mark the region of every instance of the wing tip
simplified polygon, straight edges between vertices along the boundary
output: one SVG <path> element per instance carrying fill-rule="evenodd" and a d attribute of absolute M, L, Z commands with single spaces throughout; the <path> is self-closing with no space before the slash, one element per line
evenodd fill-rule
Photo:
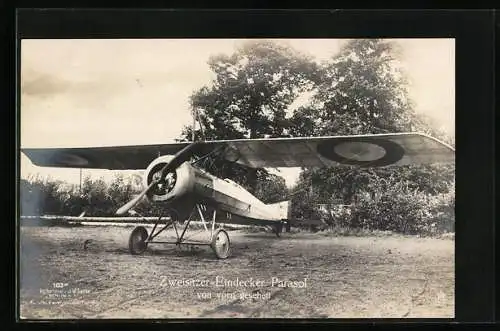
<path fill-rule="evenodd" d="M 432 140 L 446 147 L 452 151 L 455 152 L 455 148 L 449 144 L 439 139 L 434 137 L 429 134 L 422 132 L 416 132 L 414 133 L 418 135 Z"/>

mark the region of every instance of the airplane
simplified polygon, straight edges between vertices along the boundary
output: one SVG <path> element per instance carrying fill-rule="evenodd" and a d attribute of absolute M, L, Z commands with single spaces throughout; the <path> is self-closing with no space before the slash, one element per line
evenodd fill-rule
<path fill-rule="evenodd" d="M 219 260 L 230 257 L 231 245 L 228 233 L 223 227 L 214 228 L 216 224 L 238 224 L 272 226 L 278 236 L 283 226 L 290 224 L 290 201 L 266 204 L 235 182 L 227 178 L 219 178 L 205 169 L 217 159 L 254 168 L 300 167 L 304 168 L 349 165 L 361 167 L 382 167 L 414 164 L 449 163 L 455 161 L 455 148 L 433 137 L 422 133 L 393 133 L 341 136 L 246 139 L 205 141 L 182 142 L 168 144 L 70 148 L 22 148 L 21 150 L 35 165 L 45 167 L 88 168 L 118 170 L 145 169 L 143 180 L 144 189 L 135 197 L 116 211 L 116 215 L 125 215 L 145 197 L 151 202 L 159 204 L 170 217 L 163 222 L 160 216 L 149 233 L 144 226 L 137 226 L 130 235 L 128 244 L 130 253 L 135 255 L 144 253 L 150 244 L 209 245 Z M 186 231 L 197 212 L 208 235 L 208 240 L 199 241 L 187 240 Z M 176 234 L 176 241 L 160 241 L 154 239 L 168 227 L 173 227 Z M 186 223 L 180 234 L 176 222 Z"/>

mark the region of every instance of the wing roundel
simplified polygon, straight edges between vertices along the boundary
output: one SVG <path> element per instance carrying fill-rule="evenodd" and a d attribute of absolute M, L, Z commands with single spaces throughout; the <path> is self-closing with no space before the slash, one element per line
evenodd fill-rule
<path fill-rule="evenodd" d="M 354 165 L 365 167 L 368 166 L 374 167 L 391 165 L 400 161 L 406 153 L 402 146 L 390 140 L 356 139 L 350 141 L 326 141 L 318 144 L 317 149 L 318 153 L 323 157 L 341 164 Z"/>

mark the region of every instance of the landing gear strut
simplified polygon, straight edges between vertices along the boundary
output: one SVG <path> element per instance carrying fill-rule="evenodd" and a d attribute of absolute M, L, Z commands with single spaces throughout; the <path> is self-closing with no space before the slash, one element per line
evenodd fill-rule
<path fill-rule="evenodd" d="M 172 219 L 168 220 L 161 229 L 157 230 L 158 226 L 162 221 L 162 216 L 156 221 L 152 230 L 149 234 L 144 226 L 137 226 L 132 232 L 129 238 L 129 250 L 131 254 L 136 255 L 144 253 L 150 244 L 172 244 L 177 246 L 188 245 L 210 246 L 218 259 L 225 259 L 229 257 L 231 252 L 230 242 L 228 233 L 223 228 L 215 229 L 216 210 L 213 210 L 213 214 L 209 230 L 202 211 L 203 206 L 196 204 L 195 208 L 187 220 L 185 225 L 180 234 L 175 221 Z M 205 231 L 209 236 L 208 240 L 204 241 L 199 241 L 187 240 L 186 234 L 196 208 L 198 212 Z M 170 226 L 174 228 L 176 235 L 176 241 L 160 241 L 154 240 L 158 235 Z"/>

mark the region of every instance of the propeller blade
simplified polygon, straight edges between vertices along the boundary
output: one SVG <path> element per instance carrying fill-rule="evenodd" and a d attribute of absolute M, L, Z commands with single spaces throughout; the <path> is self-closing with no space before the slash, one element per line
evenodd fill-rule
<path fill-rule="evenodd" d="M 116 212 L 117 215 L 122 215 L 124 214 L 134 207 L 147 193 L 151 188 L 159 182 L 159 180 L 155 180 L 151 182 L 149 186 L 134 198 L 132 199 L 127 203 L 118 209 Z"/>
<path fill-rule="evenodd" d="M 148 187 L 139 194 L 117 210 L 116 213 L 118 215 L 122 215 L 126 213 L 138 203 L 149 191 L 152 187 L 165 178 L 166 174 L 170 171 L 173 171 L 189 158 L 190 155 L 193 148 L 199 144 L 197 142 L 193 142 L 175 154 L 173 158 L 160 170 L 161 176 L 156 180 L 152 180 Z"/>
<path fill-rule="evenodd" d="M 187 160 L 191 155 L 192 149 L 198 145 L 199 145 L 199 142 L 193 142 L 185 147 L 174 155 L 174 156 L 161 170 L 161 174 L 162 174 L 161 178 L 163 179 L 167 173 L 177 168 L 178 167 Z"/>

